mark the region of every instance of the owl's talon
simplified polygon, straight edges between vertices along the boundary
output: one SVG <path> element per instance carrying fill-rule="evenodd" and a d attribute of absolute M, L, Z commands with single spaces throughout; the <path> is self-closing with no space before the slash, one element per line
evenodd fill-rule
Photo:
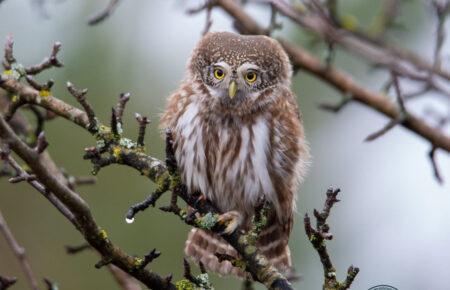
<path fill-rule="evenodd" d="M 207 200 L 207 199 L 206 195 L 202 194 L 199 194 L 198 198 L 196 199 L 195 204 L 200 204 Z"/>
<path fill-rule="evenodd" d="M 239 212 L 235 211 L 231 211 L 220 215 L 218 218 L 218 223 L 221 225 L 225 227 L 225 228 L 222 232 L 222 234 L 230 235 L 235 232 L 238 227 L 242 224 L 243 218 L 241 214 Z"/>

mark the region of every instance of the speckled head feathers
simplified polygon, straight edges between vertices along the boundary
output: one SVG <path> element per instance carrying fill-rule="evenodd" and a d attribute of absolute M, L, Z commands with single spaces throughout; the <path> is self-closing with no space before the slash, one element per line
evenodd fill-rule
<path fill-rule="evenodd" d="M 278 42 L 270 37 L 257 35 L 243 35 L 227 32 L 212 32 L 204 36 L 197 45 L 193 53 L 190 61 L 188 67 L 195 76 L 201 76 L 206 67 L 222 61 L 227 63 L 235 69 L 245 63 L 250 63 L 256 65 L 267 72 L 268 80 L 272 84 L 281 81 L 289 81 L 291 76 L 291 68 L 288 57 L 284 50 Z"/>

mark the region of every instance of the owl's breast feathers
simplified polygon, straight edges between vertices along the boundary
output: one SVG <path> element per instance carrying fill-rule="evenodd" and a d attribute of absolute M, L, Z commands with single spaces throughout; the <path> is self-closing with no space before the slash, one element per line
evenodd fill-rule
<path fill-rule="evenodd" d="M 299 180 L 304 173 L 308 152 L 304 137 L 303 128 L 298 113 L 298 109 L 292 94 L 287 88 L 274 91 L 273 102 L 247 115 L 237 115 L 229 112 L 225 113 L 212 109 L 199 94 L 198 88 L 186 85 L 170 97 L 168 106 L 162 118 L 162 127 L 169 128 L 173 131 L 175 139 L 174 146 L 176 157 L 183 181 L 191 192 L 199 190 L 224 212 L 234 210 L 240 212 L 248 223 L 259 198 L 263 197 L 273 205 L 273 212 L 266 229 L 262 234 L 260 242 L 267 255 L 277 257 L 273 250 L 285 251 L 292 223 L 292 216 L 295 204 L 295 194 Z M 285 252 L 285 257 L 278 262 L 285 266 L 290 266 L 290 255 Z"/>

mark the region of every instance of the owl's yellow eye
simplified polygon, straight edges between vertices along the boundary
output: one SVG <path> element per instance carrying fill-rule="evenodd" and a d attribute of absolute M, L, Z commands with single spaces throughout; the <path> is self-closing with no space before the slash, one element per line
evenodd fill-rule
<path fill-rule="evenodd" d="M 215 68 L 214 71 L 214 77 L 219 80 L 222 80 L 224 78 L 225 74 L 225 73 L 222 69 L 218 68 Z"/>
<path fill-rule="evenodd" d="M 256 72 L 252 71 L 245 73 L 245 79 L 249 84 L 253 83 L 257 80 L 257 76 Z"/>

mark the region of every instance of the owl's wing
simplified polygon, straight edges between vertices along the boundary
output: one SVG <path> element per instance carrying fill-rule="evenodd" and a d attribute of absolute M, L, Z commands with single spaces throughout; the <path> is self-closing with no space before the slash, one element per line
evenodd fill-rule
<path fill-rule="evenodd" d="M 185 107 L 187 106 L 190 101 L 190 97 L 193 93 L 191 86 L 186 84 L 181 86 L 178 90 L 171 94 L 168 98 L 166 108 L 161 117 L 160 121 L 160 125 L 159 125 L 161 129 L 172 128 L 174 127 L 179 117 L 184 111 Z"/>
<path fill-rule="evenodd" d="M 302 123 L 298 107 L 295 101 L 295 96 L 289 91 L 285 91 L 281 97 L 279 102 L 274 103 L 272 110 L 272 126 L 270 150 L 269 165 L 269 174 L 277 196 L 278 204 L 274 205 L 268 221 L 267 226 L 261 234 L 258 243 L 261 251 L 279 269 L 287 268 L 291 267 L 291 262 L 289 249 L 287 245 L 293 222 L 293 215 L 295 208 L 295 198 L 299 181 L 306 171 L 306 167 L 309 157 L 308 148 L 305 141 Z"/>

